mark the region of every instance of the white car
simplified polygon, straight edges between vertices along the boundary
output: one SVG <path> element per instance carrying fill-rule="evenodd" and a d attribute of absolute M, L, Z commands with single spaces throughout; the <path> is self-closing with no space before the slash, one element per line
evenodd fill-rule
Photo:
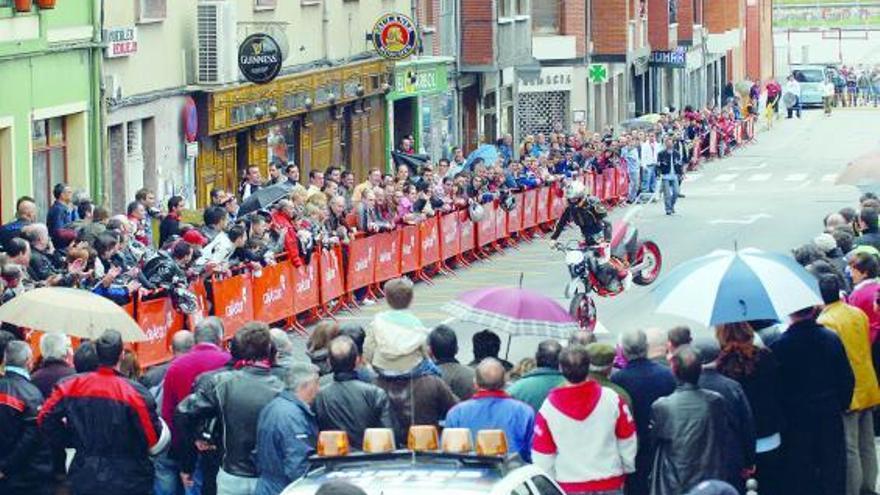
<path fill-rule="evenodd" d="M 563 490 L 538 467 L 524 463 L 517 458 L 490 457 L 439 453 L 415 453 L 407 451 L 397 451 L 385 454 L 358 454 L 330 459 L 318 459 L 316 464 L 304 477 L 288 486 L 281 495 L 313 495 L 323 483 L 333 480 L 344 480 L 360 487 L 369 495 L 564 495 Z"/>

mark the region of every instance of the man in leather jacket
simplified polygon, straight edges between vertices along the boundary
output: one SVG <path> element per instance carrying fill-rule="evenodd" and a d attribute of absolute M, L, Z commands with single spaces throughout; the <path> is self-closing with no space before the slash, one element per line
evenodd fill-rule
<path fill-rule="evenodd" d="M 553 249 L 558 246 L 558 239 L 567 225 L 572 221 L 580 229 L 586 247 L 595 247 L 605 242 L 610 242 L 612 235 L 612 226 L 606 219 L 608 211 L 597 197 L 586 195 L 584 183 L 574 180 L 566 187 L 565 196 L 569 203 L 558 221 L 550 237 Z M 587 261 L 589 270 L 595 274 L 601 284 L 612 292 L 619 290 L 621 281 L 626 275 L 618 273 L 609 263 L 598 260 L 589 249 L 585 254 L 589 255 Z"/>
<path fill-rule="evenodd" d="M 368 428 L 393 428 L 388 397 L 384 390 L 372 384 L 361 381 L 355 370 L 360 358 L 355 344 L 350 337 L 342 336 L 334 338 L 329 347 L 329 360 L 333 373 L 333 383 L 322 389 L 318 394 L 314 404 L 314 410 L 321 430 L 342 430 L 348 432 L 352 447 L 356 449 L 362 449 L 363 433 Z"/>
<path fill-rule="evenodd" d="M 202 422 L 217 418 L 222 425 L 224 454 L 217 480 L 218 493 L 253 493 L 259 474 L 252 455 L 256 442 L 256 432 L 259 415 L 265 405 L 275 398 L 284 388 L 283 382 L 271 373 L 271 362 L 275 353 L 268 326 L 259 322 L 251 322 L 242 327 L 237 334 L 239 360 L 233 370 L 220 372 L 212 376 L 210 386 L 199 388 L 178 405 L 174 423 L 185 433 L 184 438 L 194 438 L 193 429 Z"/>
<path fill-rule="evenodd" d="M 695 351 L 689 346 L 682 346 L 674 352 L 670 360 L 673 372 L 679 384 L 674 394 L 656 400 L 652 406 L 652 427 L 651 434 L 656 444 L 650 495 L 676 495 L 687 492 L 703 480 L 716 479 L 725 479 L 728 469 L 724 450 L 725 440 L 733 435 L 729 428 L 730 421 L 723 397 L 717 393 L 699 388 L 698 383 L 701 372 L 701 362 Z"/>

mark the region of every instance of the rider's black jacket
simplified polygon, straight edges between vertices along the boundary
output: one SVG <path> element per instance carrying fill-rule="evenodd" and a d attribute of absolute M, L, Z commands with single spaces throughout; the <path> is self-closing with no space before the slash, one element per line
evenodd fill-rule
<path fill-rule="evenodd" d="M 595 244 L 602 237 L 611 240 L 611 227 L 609 222 L 605 221 L 607 210 L 598 198 L 592 196 L 588 196 L 576 204 L 569 204 L 558 221 L 551 236 L 552 241 L 558 239 L 565 227 L 572 221 L 579 227 L 585 241 L 589 244 Z"/>

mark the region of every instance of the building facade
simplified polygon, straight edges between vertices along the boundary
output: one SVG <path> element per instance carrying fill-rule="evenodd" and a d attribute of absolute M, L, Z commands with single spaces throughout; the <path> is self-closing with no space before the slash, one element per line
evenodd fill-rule
<path fill-rule="evenodd" d="M 35 198 L 42 219 L 52 201 L 51 187 L 60 182 L 69 182 L 74 189 L 97 195 L 102 189 L 99 97 L 97 93 L 100 64 L 100 41 L 97 28 L 100 12 L 95 9 L 95 2 L 87 0 L 71 0 L 59 3 L 52 9 L 40 9 L 35 5 L 24 11 L 18 11 L 11 0 L 0 0 L 0 79 L 3 89 L 0 93 L 0 217 L 5 221 L 13 216 L 17 197 L 25 195 Z"/>

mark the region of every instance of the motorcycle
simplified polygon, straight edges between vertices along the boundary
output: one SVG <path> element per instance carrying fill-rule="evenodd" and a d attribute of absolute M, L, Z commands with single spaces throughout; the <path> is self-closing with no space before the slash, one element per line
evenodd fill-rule
<path fill-rule="evenodd" d="M 625 219 L 613 227 L 611 242 L 587 247 L 583 242 L 571 241 L 561 245 L 557 248 L 565 252 L 565 260 L 571 279 L 565 289 L 566 298 L 571 298 L 569 312 L 582 328 L 592 331 L 596 327 L 597 311 L 593 294 L 603 297 L 615 297 L 627 289 L 631 282 L 641 286 L 651 285 L 658 277 L 662 266 L 662 255 L 655 241 L 639 239 L 638 230 Z M 600 280 L 599 270 L 603 268 L 617 272 L 612 276 L 625 273 L 624 279 L 613 287 L 609 287 Z M 604 263 L 604 267 L 600 268 L 600 263 Z"/>

